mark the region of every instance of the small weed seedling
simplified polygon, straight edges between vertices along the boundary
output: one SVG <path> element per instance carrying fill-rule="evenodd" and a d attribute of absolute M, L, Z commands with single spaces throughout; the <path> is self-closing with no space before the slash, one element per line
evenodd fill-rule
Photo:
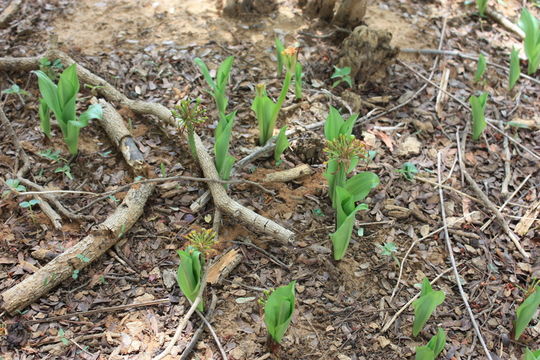
<path fill-rule="evenodd" d="M 279 344 L 281 341 L 289 326 L 295 309 L 295 287 L 296 281 L 292 281 L 288 285 L 277 288 L 268 296 L 264 306 L 264 320 L 269 334 L 272 340 Z"/>
<path fill-rule="evenodd" d="M 69 164 L 66 163 L 66 164 L 62 166 L 55 169 L 54 172 L 57 173 L 63 173 L 69 180 L 73 180 L 74 178 L 71 172 L 71 168 Z"/>
<path fill-rule="evenodd" d="M 480 54 L 477 63 L 477 69 L 475 74 L 474 79 L 475 82 L 479 82 L 482 78 L 486 70 L 487 64 L 485 56 L 482 54 Z"/>
<path fill-rule="evenodd" d="M 65 336 L 65 332 L 61 327 L 58 331 L 58 335 L 62 344 L 66 346 L 69 345 L 69 341 Z"/>
<path fill-rule="evenodd" d="M 283 68 L 286 64 L 287 60 L 285 53 L 285 48 L 283 44 L 280 39 L 276 37 L 275 42 L 276 53 L 277 63 L 277 71 L 278 77 L 281 77 L 283 72 Z M 302 86 L 303 68 L 300 62 L 297 61 L 295 67 L 295 74 L 294 78 L 295 84 L 295 96 L 297 100 L 302 98 Z"/>
<path fill-rule="evenodd" d="M 540 360 L 540 350 L 533 351 L 527 348 L 526 348 L 523 360 Z"/>
<path fill-rule="evenodd" d="M 476 6 L 480 16 L 483 17 L 485 17 L 485 11 L 487 7 L 488 3 L 488 0 L 476 0 Z"/>
<path fill-rule="evenodd" d="M 473 140 L 478 140 L 486 126 L 485 113 L 485 108 L 487 100 L 488 94 L 485 92 L 478 96 L 471 96 L 469 100 L 472 110 L 472 136 Z"/>
<path fill-rule="evenodd" d="M 420 297 L 412 303 L 414 309 L 415 317 L 413 325 L 413 336 L 417 336 L 423 328 L 434 311 L 438 305 L 442 304 L 445 298 L 445 295 L 443 291 L 434 291 L 432 288 L 428 279 L 424 278 L 421 289 Z"/>
<path fill-rule="evenodd" d="M 508 89 L 511 91 L 517 82 L 520 76 L 520 66 L 519 53 L 519 49 L 512 48 L 512 50 L 510 56 L 509 82 Z"/>
<path fill-rule="evenodd" d="M 182 292 L 191 302 L 195 301 L 202 285 L 202 276 L 204 269 L 205 258 L 215 244 L 216 233 L 211 228 L 191 231 L 185 238 L 191 243 L 186 249 L 177 251 L 180 258 L 180 262 L 177 272 L 177 281 Z M 200 312 L 204 310 L 204 305 L 202 299 L 197 308 Z"/>
<path fill-rule="evenodd" d="M 4 90 L 3 89 L 1 93 L 6 95 L 13 94 L 25 96 L 29 96 L 30 94 L 30 93 L 20 88 L 18 85 L 14 84 L 9 88 Z"/>
<path fill-rule="evenodd" d="M 445 331 L 441 328 L 439 328 L 437 334 L 431 338 L 426 346 L 421 346 L 416 348 L 416 355 L 415 360 L 435 360 L 440 353 L 441 353 L 445 346 L 446 342 L 446 335 Z"/>
<path fill-rule="evenodd" d="M 414 164 L 410 162 L 405 162 L 400 169 L 396 170 L 397 172 L 401 173 L 406 180 L 411 181 L 415 178 L 416 174 L 418 174 L 418 170 Z"/>
<path fill-rule="evenodd" d="M 228 103 L 228 97 L 226 96 L 226 92 L 234 59 L 235 57 L 231 56 L 226 58 L 218 68 L 215 79 L 211 76 L 208 68 L 204 62 L 199 58 L 195 58 L 194 61 L 199 68 L 205 80 L 210 88 L 209 94 L 214 98 L 219 116 L 222 120 L 225 116 Z"/>
<path fill-rule="evenodd" d="M 201 124 L 205 122 L 207 118 L 205 115 L 206 111 L 201 104 L 200 98 L 193 102 L 188 99 L 180 101 L 171 112 L 180 127 L 187 130 L 189 148 L 195 160 L 197 159 L 194 136 L 195 129 Z"/>
<path fill-rule="evenodd" d="M 302 98 L 302 83 L 303 71 L 303 67 L 300 62 L 297 61 L 295 67 L 295 98 L 298 100 Z"/>
<path fill-rule="evenodd" d="M 530 75 L 535 73 L 538 69 L 540 65 L 540 21 L 525 8 L 523 8 L 519 22 L 520 27 L 525 32 L 524 47 L 528 62 L 528 74 Z"/>
<path fill-rule="evenodd" d="M 276 140 L 276 145 L 274 151 L 274 159 L 277 167 L 278 166 L 282 163 L 281 157 L 285 150 L 289 148 L 290 144 L 290 143 L 287 138 L 286 132 L 288 127 L 284 126 L 280 130 Z"/>
<path fill-rule="evenodd" d="M 532 287 L 533 290 L 528 291 L 530 294 L 526 294 L 526 298 L 521 305 L 517 308 L 516 312 L 515 327 L 515 340 L 519 339 L 538 309 L 540 305 L 540 286 L 539 281 L 535 281 Z"/>
<path fill-rule="evenodd" d="M 254 112 L 257 119 L 259 130 L 259 144 L 262 146 L 266 144 L 270 138 L 272 138 L 277 119 L 282 106 L 290 87 L 293 77 L 296 73 L 297 55 L 297 49 L 293 47 L 290 47 L 282 51 L 283 56 L 282 60 L 286 70 L 285 78 L 283 83 L 281 92 L 276 103 L 267 95 L 265 84 L 258 84 L 256 87 L 256 96 L 251 107 Z"/>
<path fill-rule="evenodd" d="M 52 63 L 49 59 L 44 57 L 45 58 L 40 58 L 39 63 L 39 69 L 47 75 L 52 81 L 56 81 L 58 78 L 58 73 L 63 69 L 63 65 L 60 59 L 55 59 Z"/>
<path fill-rule="evenodd" d="M 53 112 L 63 135 L 69 151 L 71 155 L 76 155 L 78 151 L 78 143 L 80 131 L 83 127 L 87 126 L 91 119 L 100 119 L 102 116 L 102 107 L 98 104 L 94 104 L 89 107 L 87 111 L 83 113 L 77 118 L 76 114 L 77 100 L 77 95 L 79 91 L 79 81 L 77 76 L 76 63 L 66 69 L 60 76 L 58 84 L 54 83 L 47 74 L 39 70 L 34 72 L 38 78 L 38 84 L 42 98 L 40 99 L 39 112 L 42 130 L 47 137 L 51 138 L 50 115 L 51 111 Z"/>
<path fill-rule="evenodd" d="M 31 218 L 34 223 L 35 221 L 35 215 L 32 207 L 40 203 L 40 200 L 34 199 L 30 199 L 32 200 L 20 202 L 19 205 L 21 208 L 26 209 L 28 210 L 30 218 Z"/>
<path fill-rule="evenodd" d="M 336 66 L 334 66 L 334 72 L 332 76 L 331 75 L 331 79 L 338 79 L 332 84 L 332 88 L 333 88 L 337 87 L 340 83 L 345 82 L 349 87 L 353 87 L 352 79 L 350 75 L 351 71 L 351 67 L 346 67 L 340 68 Z"/>
<path fill-rule="evenodd" d="M 381 251 L 381 255 L 391 257 L 396 263 L 399 269 L 400 265 L 401 266 L 399 261 L 395 254 L 397 251 L 397 247 L 395 243 L 391 242 L 387 242 L 382 245 L 378 245 Z"/>
<path fill-rule="evenodd" d="M 26 187 L 23 185 L 21 185 L 19 180 L 17 179 L 6 179 L 5 182 L 9 189 L 5 191 L 2 193 L 2 197 L 4 197 L 8 195 L 12 192 L 26 192 Z"/>

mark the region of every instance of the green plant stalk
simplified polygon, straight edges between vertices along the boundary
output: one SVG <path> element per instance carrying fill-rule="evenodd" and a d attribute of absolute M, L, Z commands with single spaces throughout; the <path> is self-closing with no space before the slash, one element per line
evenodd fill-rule
<path fill-rule="evenodd" d="M 280 130 L 276 140 L 276 144 L 274 152 L 274 159 L 276 163 L 280 162 L 281 158 L 282 155 L 287 148 L 289 148 L 290 144 L 287 138 L 286 132 L 287 128 L 288 127 L 284 126 Z"/>
<path fill-rule="evenodd" d="M 278 37 L 276 37 L 275 40 L 276 53 L 277 63 L 278 61 L 277 68 L 277 73 L 278 77 L 281 77 L 283 69 L 284 63 L 284 56 L 282 53 L 285 49 L 284 45 Z"/>
<path fill-rule="evenodd" d="M 301 99 L 302 97 L 302 84 L 303 68 L 300 62 L 296 62 L 295 69 L 295 96 L 297 100 Z"/>
<path fill-rule="evenodd" d="M 484 92 L 479 96 L 471 96 L 469 100 L 472 110 L 472 120 L 473 124 L 472 129 L 472 136 L 473 140 L 478 140 L 486 126 L 487 126 L 485 118 L 485 109 L 488 93 Z"/>
<path fill-rule="evenodd" d="M 426 346 L 421 346 L 416 348 L 416 355 L 415 360 L 435 360 L 440 353 L 441 353 L 445 346 L 446 342 L 446 333 L 442 328 L 438 328 L 438 331 L 436 335 L 432 337 Z"/>
<path fill-rule="evenodd" d="M 510 61 L 509 82 L 508 89 L 511 91 L 517 82 L 520 76 L 519 50 L 520 49 L 517 49 L 513 48 L 510 57 Z"/>
<path fill-rule="evenodd" d="M 486 63 L 486 59 L 484 55 L 482 54 L 480 54 L 477 64 L 477 69 L 474 77 L 474 81 L 477 82 L 481 80 L 485 72 L 487 64 Z"/>
<path fill-rule="evenodd" d="M 276 104 L 275 105 L 272 114 L 271 120 L 271 124 L 275 124 L 272 127 L 272 132 L 278 117 L 278 116 L 287 94 L 288 93 L 291 82 L 293 76 L 293 72 L 292 71 L 288 69 L 286 73 L 282 89 L 279 97 Z"/>
<path fill-rule="evenodd" d="M 421 292 L 419 298 L 412 303 L 414 309 L 415 317 L 413 325 L 413 336 L 417 336 L 423 328 L 434 311 L 438 305 L 442 304 L 445 298 L 444 292 L 440 291 L 434 291 L 428 279 L 424 277 L 422 284 Z"/>
<path fill-rule="evenodd" d="M 267 96 L 264 84 L 259 84 L 256 88 L 256 96 L 252 104 L 252 110 L 255 112 L 258 123 L 259 133 L 259 143 L 261 146 L 265 145 L 268 140 L 272 137 L 273 128 L 275 127 L 275 123 L 272 123 L 271 120 L 273 109 L 275 105 L 271 99 Z"/>
<path fill-rule="evenodd" d="M 524 45 L 525 53 L 528 59 L 528 74 L 530 75 L 535 73 L 538 69 L 540 65 L 540 24 L 537 18 L 525 8 L 523 8 L 520 17 L 519 24 L 525 34 Z"/>
<path fill-rule="evenodd" d="M 488 0 L 476 0 L 477 9 L 481 17 L 485 17 L 485 11 L 487 7 Z"/>
<path fill-rule="evenodd" d="M 531 320 L 538 309 L 540 305 L 540 285 L 535 285 L 535 291 L 528 296 L 523 302 L 516 310 L 515 331 L 515 340 L 519 339 L 519 338 L 525 330 Z"/>
<path fill-rule="evenodd" d="M 229 154 L 230 142 L 236 111 L 227 115 L 219 121 L 215 131 L 215 145 L 214 147 L 216 167 L 219 175 L 222 180 L 228 180 L 232 171 L 232 167 L 236 159 Z"/>

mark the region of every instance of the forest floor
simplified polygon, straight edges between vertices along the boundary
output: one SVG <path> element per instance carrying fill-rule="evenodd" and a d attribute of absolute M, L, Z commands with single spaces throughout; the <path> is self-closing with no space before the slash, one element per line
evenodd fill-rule
<path fill-rule="evenodd" d="M 381 183 L 366 200 L 370 210 L 359 212 L 349 248 L 343 261 L 332 261 L 330 234 L 334 228 L 334 216 L 323 175 L 325 163 L 323 130 L 301 132 L 290 139 L 292 145 L 279 169 L 270 158 L 258 160 L 234 178 L 260 181 L 264 174 L 308 163 L 315 173 L 287 183 L 264 184 L 274 196 L 248 184 L 230 185 L 229 194 L 243 205 L 295 232 L 296 238 L 291 244 L 276 243 L 271 237 L 258 234 L 225 215 L 219 235 L 219 252 L 236 251 L 243 259 L 221 283 L 208 285 L 206 302 L 214 292 L 218 299 L 212 324 L 230 359 L 401 359 L 414 357 L 415 347 L 427 343 L 439 326 L 448 332 L 442 359 L 486 359 L 453 276 L 444 236 L 437 177 L 440 152 L 446 213 L 452 247 L 463 288 L 493 359 L 521 359 L 525 347 L 540 349 L 540 324 L 535 320 L 517 342 L 513 336 L 514 314 L 533 278 L 540 278 L 540 235 L 537 217 L 539 210 L 540 161 L 534 156 L 540 152 L 540 85 L 523 77 L 513 91 L 507 91 L 507 70 L 489 66 L 482 84 L 473 82 L 477 62 L 457 57 L 402 52 L 391 66 L 381 69 L 364 84 L 332 88 L 331 74 L 339 56 L 339 43 L 324 35 L 335 29 L 309 19 L 289 0 L 282 2 L 278 11 L 268 16 L 231 19 L 220 16 L 213 1 L 50 0 L 26 2 L 9 27 L 0 31 L 0 57 L 38 56 L 46 51 L 52 33 L 57 34 L 60 49 L 129 97 L 159 103 L 171 109 L 183 98 L 200 98 L 208 110 L 209 126 L 199 131 L 205 145 L 211 150 L 216 117 L 214 103 L 193 59 L 200 56 L 213 70 L 230 54 L 235 57 L 229 88 L 229 109 L 238 110 L 230 153 L 239 160 L 257 147 L 257 124 L 250 107 L 256 83 L 266 82 L 269 93 L 277 97 L 282 82 L 277 78 L 273 43 L 276 35 L 300 46 L 299 60 L 304 66 L 304 98 L 298 101 L 290 93 L 277 127 L 299 128 L 325 119 L 330 105 L 366 116 L 354 133 L 377 155 L 365 168 L 378 174 Z M 189 206 L 207 189 L 205 183 L 169 181 L 159 184 L 118 252 L 106 254 L 14 316 L 1 312 L 0 359 L 150 359 L 166 346 L 189 305 L 176 284 L 177 250 L 185 247 L 185 235 L 194 229 L 212 227 L 213 202 L 196 213 Z M 26 177 L 48 189 L 77 190 L 101 194 L 134 181 L 131 171 L 96 121 L 82 130 L 79 155 L 70 166 L 70 173 L 58 172 L 64 160 L 50 158 L 58 149 L 60 158 L 70 157 L 58 131 L 49 141 L 39 129 L 37 80 L 29 71 L 0 72 L 0 91 L 16 83 L 30 95 L 1 94 L 1 104 L 33 166 Z M 522 47 L 519 37 L 489 19 L 480 19 L 472 5 L 450 0 L 424 1 L 372 2 L 364 20 L 369 27 L 393 32 L 393 47 L 437 49 L 442 36 L 442 49 L 483 55 L 507 69 L 511 47 Z M 0 292 L 9 289 L 86 236 L 93 226 L 102 222 L 125 197 L 125 191 L 88 206 L 95 198 L 85 194 L 63 194 L 57 198 L 70 210 L 90 216 L 91 220 L 72 222 L 64 218 L 62 229 L 57 231 L 37 205 L 34 210 L 20 208 L 19 203 L 32 197 L 6 193 L 0 200 Z M 121 108 L 120 112 L 155 176 L 203 176 L 178 129 Z M 501 210 L 505 222 L 518 234 L 520 244 L 530 257 L 523 256 L 497 220 L 482 228 L 494 214 L 462 176 L 456 135 L 469 128 L 470 114 L 460 103 L 417 76 L 428 77 L 433 66 L 433 82 L 438 85 L 446 73 L 448 92 L 464 102 L 479 89 L 490 93 L 486 114 L 488 118 L 528 125 L 524 127 L 503 126 L 501 133 L 489 126 L 480 140 L 462 142 L 465 168 L 488 198 Z M 267 334 L 258 300 L 264 291 L 293 281 L 297 280 L 297 310 L 280 349 L 270 356 L 266 343 Z M 393 320 L 394 315 L 419 292 L 418 283 L 441 276 L 432 286 L 447 296 L 419 336 L 412 337 L 413 308 L 408 306 Z M 20 160 L 13 140 L 3 125 L 0 134 L 0 177 L 4 180 L 15 177 Z M 220 355 L 211 335 L 205 332 L 192 354 L 194 359 L 220 359 Z M 178 359 L 200 322 L 194 315 L 168 359 Z M 517 23 L 522 2 L 510 0 L 492 5 L 511 20 Z M 402 272 L 392 257 L 383 255 L 379 246 L 394 242 Z M 407 161 L 418 169 L 417 179 L 407 180 L 399 171 Z M 81 86 L 80 106 L 85 110 L 95 89 Z M 109 307 L 161 300 L 160 304 L 109 311 Z M 91 310 L 97 312 L 54 320 L 48 318 Z M 379 118 L 373 116 L 402 103 L 402 107 Z M 0 0 L 0 11 L 10 2 Z M 529 6 L 538 17 L 538 8 Z"/>

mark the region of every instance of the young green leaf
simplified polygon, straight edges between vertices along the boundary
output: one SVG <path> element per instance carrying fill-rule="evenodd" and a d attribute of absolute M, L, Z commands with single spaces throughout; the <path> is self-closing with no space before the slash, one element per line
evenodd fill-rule
<path fill-rule="evenodd" d="M 336 231 L 330 235 L 333 246 L 333 255 L 335 260 L 341 260 L 345 254 L 348 247 L 354 226 L 356 213 L 361 210 L 367 210 L 368 208 L 366 204 L 361 204 L 355 207 L 354 197 L 351 193 L 339 185 L 336 189 Z"/>
<path fill-rule="evenodd" d="M 510 55 L 510 64 L 509 79 L 509 83 L 508 87 L 511 91 L 517 82 L 520 76 L 520 66 L 519 53 L 519 49 L 513 48 L 512 47 L 512 51 Z"/>
<path fill-rule="evenodd" d="M 378 186 L 380 182 L 379 177 L 375 173 L 369 172 L 361 172 L 356 175 L 347 180 L 346 180 L 344 188 L 351 194 L 353 195 L 353 201 L 356 202 L 364 200 L 367 196 L 371 190 Z"/>
<path fill-rule="evenodd" d="M 523 360 L 540 360 L 540 350 L 533 351 L 527 348 L 526 348 Z"/>
<path fill-rule="evenodd" d="M 227 115 L 218 122 L 215 133 L 215 144 L 214 148 L 216 168 L 221 179 L 224 180 L 228 180 L 234 163 L 236 159 L 229 154 L 230 141 L 232 133 L 232 129 L 234 124 L 234 119 L 236 115 L 236 111 Z"/>
<path fill-rule="evenodd" d="M 432 349 L 431 349 L 427 346 L 420 346 L 416 348 L 416 351 L 415 360 L 435 360 L 436 357 Z"/>
<path fill-rule="evenodd" d="M 476 0 L 476 4 L 478 12 L 481 17 L 485 17 L 485 11 L 487 7 L 488 1 L 489 0 Z"/>
<path fill-rule="evenodd" d="M 526 298 L 522 304 L 518 307 L 516 311 L 515 328 L 515 340 L 519 339 L 519 338 L 525 330 L 540 305 L 540 285 L 536 285 L 535 291 Z"/>
<path fill-rule="evenodd" d="M 417 336 L 427 322 L 430 317 L 437 306 L 441 304 L 444 300 L 445 296 L 444 292 L 440 291 L 434 291 L 431 286 L 428 279 L 424 277 L 421 290 L 420 297 L 412 303 L 412 305 L 415 311 L 415 317 L 413 325 L 413 336 Z"/>
<path fill-rule="evenodd" d="M 269 139 L 273 136 L 273 132 L 275 125 L 275 121 L 273 118 L 274 109 L 277 105 L 267 96 L 264 83 L 257 85 L 257 93 L 255 98 L 252 104 L 252 110 L 255 112 L 258 123 L 259 133 L 259 144 L 262 146 L 266 144 Z"/>
<path fill-rule="evenodd" d="M 483 76 L 485 72 L 486 68 L 487 65 L 485 56 L 482 54 L 480 54 L 480 55 L 477 62 L 477 69 L 474 77 L 474 81 L 476 82 L 480 81 Z"/>
<path fill-rule="evenodd" d="M 191 302 L 195 301 L 201 287 L 202 273 L 202 253 L 191 246 L 188 246 L 185 251 L 177 251 L 180 258 L 179 266 L 177 272 L 177 281 L 181 290 L 184 294 Z M 199 311 L 203 311 L 204 307 L 202 299 L 197 308 Z"/>
<path fill-rule="evenodd" d="M 30 93 L 26 91 L 21 89 L 17 84 L 13 84 L 10 88 L 4 90 L 3 89 L 1 93 L 4 94 L 13 94 L 26 95 L 24 96 L 30 95 Z"/>
<path fill-rule="evenodd" d="M 484 92 L 479 96 L 471 96 L 469 100 L 472 110 L 472 136 L 473 140 L 478 140 L 486 126 L 485 115 L 485 109 L 488 93 Z"/>
<path fill-rule="evenodd" d="M 346 135 L 351 135 L 355 122 L 358 117 L 358 114 L 353 114 L 345 120 L 341 115 L 337 109 L 330 105 L 330 109 L 326 120 L 324 126 L 324 133 L 326 140 L 330 141 L 336 138 L 341 134 Z"/>
<path fill-rule="evenodd" d="M 286 133 L 287 127 L 285 126 L 280 129 L 280 130 L 276 140 L 276 144 L 274 152 L 274 159 L 276 163 L 279 162 L 283 153 L 290 145 L 289 141 L 288 141 Z"/>
<path fill-rule="evenodd" d="M 524 45 L 526 55 L 528 59 L 528 74 L 530 75 L 536 72 L 540 65 L 540 21 L 524 7 L 521 13 L 519 24 L 525 34 Z"/>
<path fill-rule="evenodd" d="M 270 335 L 277 343 L 280 343 L 291 321 L 295 307 L 295 287 L 296 281 L 292 281 L 288 285 L 277 288 L 271 293 L 266 302 L 264 309 L 264 320 Z"/>
<path fill-rule="evenodd" d="M 443 329 L 439 328 L 437 334 L 433 336 L 426 346 L 421 346 L 416 348 L 416 355 L 415 360 L 435 360 L 440 353 L 441 353 L 445 346 L 446 342 L 446 335 Z"/>

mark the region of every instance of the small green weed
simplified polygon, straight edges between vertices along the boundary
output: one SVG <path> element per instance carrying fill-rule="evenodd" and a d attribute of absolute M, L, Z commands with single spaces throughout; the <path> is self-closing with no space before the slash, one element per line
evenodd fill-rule
<path fill-rule="evenodd" d="M 220 119 L 224 119 L 228 102 L 228 98 L 226 95 L 226 91 L 228 84 L 232 67 L 235 58 L 232 56 L 226 58 L 218 68 L 215 79 L 211 76 L 208 68 L 204 62 L 199 58 L 195 58 L 194 61 L 199 68 L 205 80 L 210 88 L 209 94 L 214 98 Z"/>
<path fill-rule="evenodd" d="M 487 8 L 488 2 L 488 0 L 476 0 L 476 6 L 480 16 L 483 17 L 485 17 L 485 12 Z"/>
<path fill-rule="evenodd" d="M 517 82 L 520 76 L 520 66 L 519 53 L 519 49 L 513 48 L 512 49 L 510 56 L 509 82 L 508 89 L 511 91 Z"/>
<path fill-rule="evenodd" d="M 274 160 L 277 166 L 278 166 L 282 163 L 281 157 L 285 150 L 289 148 L 290 144 L 290 143 L 287 138 L 286 132 L 288 127 L 284 126 L 280 130 L 276 140 L 276 145 L 274 151 Z"/>
<path fill-rule="evenodd" d="M 419 172 L 415 165 L 413 163 L 409 162 L 405 162 L 400 169 L 395 170 L 402 174 L 405 179 L 409 181 L 412 181 L 418 173 Z"/>
<path fill-rule="evenodd" d="M 397 247 L 395 243 L 391 242 L 387 242 L 382 245 L 379 244 L 378 247 L 379 247 L 381 251 L 381 255 L 390 257 L 395 261 L 399 268 L 400 266 L 400 262 L 396 256 L 395 254 L 397 251 Z"/>
<path fill-rule="evenodd" d="M 194 159 L 197 159 L 197 155 L 196 150 L 194 137 L 195 129 L 207 120 L 206 111 L 202 105 L 200 98 L 193 101 L 186 99 L 179 102 L 171 112 L 180 127 L 187 130 L 188 144 L 189 148 Z"/>
<path fill-rule="evenodd" d="M 334 66 L 334 72 L 331 77 L 331 79 L 338 79 L 332 84 L 332 88 L 333 88 L 337 87 L 340 83 L 345 82 L 350 87 L 354 86 L 353 85 L 352 79 L 350 75 L 351 71 L 351 67 L 346 67 L 340 68 L 336 66 Z"/>
<path fill-rule="evenodd" d="M 480 54 L 477 63 L 477 69 L 475 74 L 474 79 L 475 82 L 479 82 L 482 78 L 486 70 L 487 64 L 485 56 L 482 54 Z"/>
<path fill-rule="evenodd" d="M 11 94 L 15 94 L 19 95 L 28 96 L 30 95 L 30 93 L 20 88 L 18 85 L 14 84 L 9 88 L 1 91 L 3 92 L 0 93 L 8 95 Z"/>
<path fill-rule="evenodd" d="M 527 348 L 526 348 L 523 360 L 540 360 L 540 350 L 533 351 Z"/>
<path fill-rule="evenodd" d="M 4 197 L 11 193 L 12 191 L 15 192 L 26 192 L 26 188 L 25 186 L 20 184 L 20 180 L 16 179 L 6 179 L 5 182 L 9 189 L 5 191 L 2 193 L 2 197 Z"/>
<path fill-rule="evenodd" d="M 516 312 L 515 327 L 515 340 L 519 339 L 538 309 L 540 305 L 540 281 L 537 280 L 533 283 L 532 290 L 530 289 L 528 294 L 526 294 L 526 298 L 521 305 L 517 308 Z"/>

